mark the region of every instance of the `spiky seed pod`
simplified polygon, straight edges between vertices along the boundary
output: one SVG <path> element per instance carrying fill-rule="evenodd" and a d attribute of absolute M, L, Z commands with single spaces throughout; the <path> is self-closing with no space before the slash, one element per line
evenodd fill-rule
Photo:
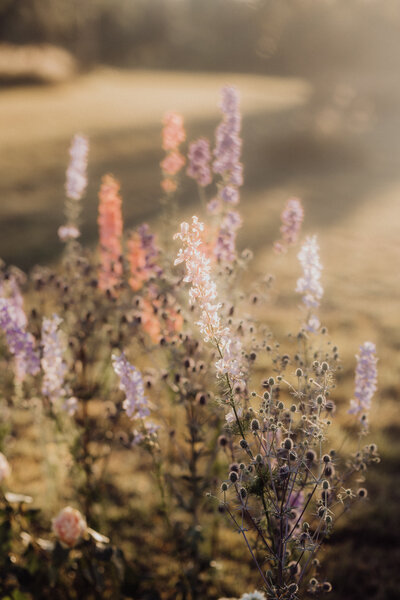
<path fill-rule="evenodd" d="M 315 462 L 316 458 L 316 454 L 313 449 L 312 451 L 311 449 L 307 451 L 305 455 L 305 458 L 308 463 L 312 463 Z"/>
<path fill-rule="evenodd" d="M 288 569 L 291 576 L 295 576 L 299 574 L 300 570 L 300 566 L 298 562 L 296 561 L 290 561 L 288 565 Z"/>
<path fill-rule="evenodd" d="M 331 478 L 335 473 L 335 469 L 332 463 L 327 463 L 325 467 L 325 469 L 324 473 L 326 477 Z"/>
<path fill-rule="evenodd" d="M 224 448 L 225 447 L 226 447 L 228 443 L 228 439 L 224 435 L 220 435 L 222 436 L 219 436 L 218 441 L 219 445 Z"/>
<path fill-rule="evenodd" d="M 360 488 L 357 490 L 357 494 L 359 498 L 366 498 L 368 493 L 366 489 L 364 488 Z"/>
<path fill-rule="evenodd" d="M 229 474 L 229 480 L 233 483 L 237 482 L 238 480 L 238 473 L 237 475 L 236 471 L 231 471 Z"/>
<path fill-rule="evenodd" d="M 259 423 L 258 419 L 253 419 L 251 422 L 251 430 L 254 431 L 254 432 L 259 430 L 260 428 L 260 421 Z"/>
<path fill-rule="evenodd" d="M 332 591 L 332 584 L 331 586 L 330 582 L 323 582 L 322 586 L 322 591 L 327 593 Z"/>

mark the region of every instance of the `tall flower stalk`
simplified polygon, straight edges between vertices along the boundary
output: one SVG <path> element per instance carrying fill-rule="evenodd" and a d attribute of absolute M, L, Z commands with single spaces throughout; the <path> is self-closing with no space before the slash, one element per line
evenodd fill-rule
<path fill-rule="evenodd" d="M 80 227 L 81 201 L 87 186 L 87 168 L 89 145 L 87 137 L 77 133 L 72 140 L 69 152 L 70 156 L 70 162 L 66 172 L 66 181 L 65 185 L 66 197 L 65 210 L 66 224 L 60 227 L 58 231 L 58 235 L 62 241 L 74 240 L 80 236 Z"/>
<path fill-rule="evenodd" d="M 318 318 L 315 313 L 319 306 L 323 293 L 323 289 L 320 281 L 321 277 L 322 267 L 319 255 L 319 246 L 315 235 L 307 237 L 298 254 L 298 259 L 303 269 L 303 276 L 298 279 L 295 291 L 303 295 L 303 303 L 308 309 L 305 326 L 308 331 L 315 333 L 320 328 L 320 323 Z"/>
<path fill-rule="evenodd" d="M 102 180 L 99 195 L 99 208 L 98 223 L 99 227 L 100 257 L 99 288 L 103 290 L 112 290 L 120 282 L 123 270 L 122 261 L 122 235 L 123 225 L 121 205 L 122 205 L 122 200 L 119 193 L 120 185 L 112 175 L 105 175 Z"/>

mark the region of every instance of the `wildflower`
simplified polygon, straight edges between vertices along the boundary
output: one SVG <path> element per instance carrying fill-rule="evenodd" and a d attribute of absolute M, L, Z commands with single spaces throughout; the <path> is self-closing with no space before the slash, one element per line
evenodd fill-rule
<path fill-rule="evenodd" d="M 0 328 L 4 331 L 9 349 L 15 358 L 16 376 L 19 381 L 23 380 L 27 374 L 35 375 L 39 372 L 40 366 L 40 360 L 37 352 L 35 348 L 35 338 L 27 331 L 22 323 L 21 311 L 21 307 L 15 304 L 12 298 L 0 298 Z"/>
<path fill-rule="evenodd" d="M 294 245 L 297 241 L 304 215 L 304 211 L 300 201 L 298 198 L 290 198 L 287 203 L 281 215 L 282 224 L 280 230 L 282 237 L 282 239 L 274 244 L 275 251 L 279 253 L 285 252 L 288 246 Z"/>
<path fill-rule="evenodd" d="M 4 454 L 0 452 L 0 484 L 11 475 L 11 468 L 9 464 L 7 459 Z"/>
<path fill-rule="evenodd" d="M 298 255 L 299 261 L 303 269 L 303 276 L 297 280 L 296 292 L 303 294 L 303 302 L 310 310 L 318 308 L 323 294 L 323 289 L 320 282 L 322 267 L 319 257 L 319 247 L 317 241 L 316 236 L 309 236 L 306 239 Z M 306 326 L 309 331 L 314 332 L 319 328 L 319 319 L 314 315 L 310 313 Z"/>
<path fill-rule="evenodd" d="M 24 309 L 24 301 L 19 286 L 17 275 L 13 273 L 7 278 L 0 282 L 0 297 L 7 298 L 12 305 L 14 310 L 16 323 L 22 328 L 25 328 L 27 324 L 27 318 Z"/>
<path fill-rule="evenodd" d="M 368 412 L 370 408 L 373 395 L 377 388 L 377 363 L 375 343 L 369 342 L 365 342 L 360 348 L 360 354 L 356 355 L 357 361 L 357 365 L 355 375 L 355 390 L 354 394 L 355 398 L 351 400 L 349 414 L 358 414 L 362 412 Z"/>
<path fill-rule="evenodd" d="M 189 165 L 187 171 L 188 176 L 196 180 L 199 186 L 204 187 L 210 184 L 212 180 L 210 165 L 211 158 L 209 140 L 202 138 L 190 144 L 188 153 Z"/>
<path fill-rule="evenodd" d="M 67 399 L 66 399 L 63 404 L 63 409 L 69 416 L 73 416 L 76 412 L 78 408 L 78 399 L 75 397 L 71 397 Z"/>
<path fill-rule="evenodd" d="M 163 130 L 162 134 L 163 140 L 162 146 L 165 151 L 173 150 L 186 140 L 186 134 L 183 125 L 183 119 L 181 115 L 175 112 L 170 111 L 165 114 L 163 120 Z"/>
<path fill-rule="evenodd" d="M 85 136 L 77 134 L 73 137 L 69 152 L 70 156 L 70 162 L 66 172 L 66 180 L 65 187 L 67 200 L 65 206 L 65 212 L 67 220 L 67 224 L 58 228 L 58 234 L 61 241 L 65 242 L 76 239 L 80 236 L 79 223 L 78 223 L 81 211 L 80 201 L 87 186 L 87 176 L 88 140 Z"/>
<path fill-rule="evenodd" d="M 185 159 L 178 149 L 179 145 L 186 139 L 186 134 L 183 125 L 183 120 L 182 116 L 174 112 L 169 112 L 164 116 L 163 123 L 163 129 L 162 136 L 163 140 L 162 147 L 168 153 L 161 163 L 161 167 L 163 171 L 163 178 L 161 186 L 166 193 L 173 193 L 177 188 L 176 176 L 185 164 Z"/>
<path fill-rule="evenodd" d="M 240 162 L 241 142 L 239 135 L 241 124 L 241 118 L 239 110 L 239 96 L 235 87 L 225 86 L 221 92 L 222 97 L 220 107 L 223 113 L 223 119 L 216 131 L 216 146 L 214 152 L 215 159 L 213 165 L 214 172 L 222 175 L 226 178 L 226 182 L 236 186 L 242 185 L 242 166 Z"/>
<path fill-rule="evenodd" d="M 230 185 L 224 187 L 220 193 L 220 197 L 222 201 L 228 204 L 235 205 L 239 203 L 239 192 L 237 188 Z"/>
<path fill-rule="evenodd" d="M 242 220 L 238 212 L 234 211 L 229 211 L 223 219 L 218 232 L 216 243 L 214 249 L 214 254 L 218 261 L 223 262 L 231 262 L 236 258 L 235 245 L 237 231 L 240 227 L 242 223 Z"/>
<path fill-rule="evenodd" d="M 220 213 L 222 208 L 222 204 L 220 198 L 217 197 L 210 200 L 207 205 L 207 209 L 208 213 L 212 215 L 216 215 Z"/>
<path fill-rule="evenodd" d="M 129 363 L 124 353 L 119 356 L 114 354 L 112 357 L 113 366 L 115 373 L 119 376 L 120 380 L 119 389 L 125 393 L 126 397 L 123 404 L 123 407 L 130 418 L 138 417 L 142 418 L 150 414 L 147 401 L 144 395 L 144 383 L 140 371 L 135 367 Z"/>
<path fill-rule="evenodd" d="M 64 381 L 67 370 L 67 365 L 64 359 L 66 348 L 65 340 L 62 333 L 59 329 L 62 319 L 55 314 L 52 318 L 44 318 L 42 326 L 42 346 L 43 352 L 42 354 L 41 365 L 43 372 L 42 393 L 50 399 L 52 403 L 65 396 L 66 391 L 64 385 Z"/>
<path fill-rule="evenodd" d="M 216 303 L 217 293 L 216 285 L 211 276 L 211 263 L 204 251 L 202 237 L 204 225 L 193 215 L 191 225 L 185 222 L 181 224 L 181 231 L 175 235 L 173 239 L 180 239 L 183 243 L 183 247 L 179 251 L 174 264 L 186 263 L 186 274 L 184 281 L 192 284 L 189 294 L 190 303 L 199 305 L 200 312 L 200 319 L 197 323 L 205 341 L 211 341 L 216 345 L 221 357 L 216 365 L 218 374 L 225 374 L 235 379 L 240 378 L 241 374 L 240 363 L 241 348 L 240 341 L 232 336 L 228 328 L 223 327 L 219 314 L 220 304 Z"/>
<path fill-rule="evenodd" d="M 87 524 L 82 514 L 78 510 L 68 506 L 62 509 L 52 521 L 52 530 L 63 546 L 71 548 L 75 546 L 79 540 L 85 533 L 87 529 Z"/>
<path fill-rule="evenodd" d="M 76 134 L 73 138 L 69 152 L 71 159 L 66 174 L 66 183 L 65 185 L 67 197 L 74 200 L 80 200 L 82 197 L 87 185 L 87 175 L 86 175 L 88 151 L 88 140 L 84 135 Z"/>
<path fill-rule="evenodd" d="M 167 194 L 175 192 L 177 188 L 177 182 L 172 179 L 166 178 L 162 180 L 161 185 L 162 188 Z"/>
<path fill-rule="evenodd" d="M 223 113 L 223 119 L 216 131 L 216 146 L 214 152 L 215 159 L 213 165 L 214 172 L 221 175 L 223 181 L 219 188 L 219 197 L 223 214 L 218 233 L 214 252 L 218 261 L 232 263 L 236 256 L 235 250 L 236 232 L 241 225 L 240 216 L 234 211 L 226 212 L 226 208 L 239 204 L 239 192 L 238 187 L 243 184 L 242 166 L 240 162 L 241 140 L 239 136 L 241 123 L 239 108 L 239 98 L 237 90 L 233 87 L 225 86 L 222 90 L 221 108 Z M 210 212 L 214 212 L 213 207 L 209 205 Z"/>
<path fill-rule="evenodd" d="M 232 408 L 225 416 L 225 420 L 226 420 L 228 424 L 233 424 L 235 421 L 236 423 L 236 417 L 234 412 Z M 239 406 L 236 410 L 239 417 L 239 418 L 243 416 L 243 409 L 240 407 Z"/>
<path fill-rule="evenodd" d="M 65 242 L 66 241 L 76 239 L 80 236 L 80 232 L 78 228 L 72 225 L 69 226 L 67 225 L 63 226 L 58 227 L 58 235 L 61 241 Z"/>
<path fill-rule="evenodd" d="M 99 214 L 98 218 L 100 245 L 100 266 L 99 285 L 100 289 L 104 290 L 113 288 L 119 281 L 122 275 L 122 265 L 121 261 L 122 249 L 121 241 L 123 224 L 121 209 L 122 200 L 119 194 L 120 184 L 110 175 L 104 175 L 99 193 Z"/>
<path fill-rule="evenodd" d="M 134 232 L 130 236 L 127 243 L 128 251 L 128 259 L 130 266 L 130 275 L 129 283 L 134 291 L 138 291 L 142 287 L 144 282 L 161 274 L 162 270 L 157 264 L 157 259 L 159 254 L 159 250 L 155 243 L 155 236 L 149 232 L 149 225 L 143 224 Z"/>
<path fill-rule="evenodd" d="M 161 163 L 161 167 L 164 172 L 168 175 L 176 175 L 181 169 L 185 165 L 185 160 L 183 156 L 177 151 L 173 151 L 168 154 Z"/>

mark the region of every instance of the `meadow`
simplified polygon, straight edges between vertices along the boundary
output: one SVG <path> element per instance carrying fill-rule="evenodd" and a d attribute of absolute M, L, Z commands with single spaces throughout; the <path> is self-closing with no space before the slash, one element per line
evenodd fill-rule
<path fill-rule="evenodd" d="M 295 251 L 276 257 L 271 246 L 279 236 L 280 214 L 288 197 L 301 197 L 305 213 L 304 234 L 318 234 L 323 272 L 324 295 L 319 316 L 339 350 L 343 369 L 339 371 L 335 399 L 338 406 L 345 406 L 353 395 L 355 358 L 360 343 L 368 339 L 376 343 L 379 360 L 379 387 L 371 412 L 371 429 L 383 462 L 368 474 L 369 501 L 357 515 L 350 515 L 328 541 L 324 561 L 333 589 L 329 597 L 383 600 L 399 597 L 400 581 L 398 572 L 400 529 L 398 516 L 400 428 L 398 413 L 400 362 L 399 276 L 400 252 L 398 225 L 400 214 L 400 181 L 397 158 L 400 154 L 400 122 L 397 115 L 400 90 L 384 72 L 379 86 L 364 75 L 353 87 L 349 82 L 333 87 L 297 79 L 245 75 L 195 74 L 100 69 L 68 83 L 52 87 L 11 88 L 0 91 L 2 126 L 0 181 L 2 186 L 0 255 L 6 263 L 28 270 L 38 263 L 58 266 L 63 251 L 56 230 L 63 222 L 64 184 L 68 145 L 74 132 L 83 132 L 90 137 L 89 184 L 83 207 L 83 240 L 88 247 L 97 245 L 97 195 L 102 174 L 112 172 L 120 182 L 125 226 L 134 227 L 145 221 L 167 238 L 179 229 L 177 225 L 202 209 L 196 188 L 189 180 L 182 184 L 174 214 L 175 222 L 166 226 L 160 203 L 161 118 L 167 109 L 182 113 L 189 141 L 203 134 L 212 140 L 219 116 L 216 106 L 220 87 L 226 83 L 236 85 L 241 95 L 244 178 L 240 208 L 244 223 L 238 237 L 239 249 L 250 248 L 254 255 L 249 271 L 243 275 L 244 285 L 255 277 L 275 276 L 266 304 L 253 309 L 258 319 L 282 337 L 299 327 L 298 298 L 293 290 L 300 271 Z M 42 435 L 39 424 L 33 426 L 22 410 L 17 420 L 11 453 L 13 491 L 36 496 L 43 494 L 38 458 L 48 450 L 38 445 Z M 215 567 L 225 584 L 213 584 L 213 599 L 219 591 L 236 597 L 238 563 L 241 581 L 257 588 L 234 534 L 223 529 Z M 117 454 L 109 468 L 130 498 L 137 520 L 149 528 L 151 511 L 143 511 L 143 495 L 151 494 L 149 477 L 136 456 L 121 462 Z M 150 589 L 153 569 L 168 579 L 168 543 L 164 541 L 156 558 L 140 555 L 141 534 L 133 524 L 125 524 L 126 510 L 120 505 L 112 517 L 115 529 L 126 533 L 126 549 L 133 551 L 138 563 L 149 583 L 145 598 L 157 598 Z M 53 488 L 47 491 L 49 514 L 57 505 L 57 484 L 53 477 Z M 149 537 L 157 537 L 159 514 Z M 346 431 L 346 416 L 339 422 Z M 256 365 L 262 375 L 263 364 Z M 129 475 L 138 472 L 133 481 Z"/>

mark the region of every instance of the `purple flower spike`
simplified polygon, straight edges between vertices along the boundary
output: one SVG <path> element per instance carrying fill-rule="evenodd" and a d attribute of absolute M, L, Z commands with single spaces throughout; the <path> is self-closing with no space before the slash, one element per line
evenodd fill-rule
<path fill-rule="evenodd" d="M 225 86 L 222 90 L 222 98 L 220 106 L 223 113 L 223 119 L 216 131 L 216 146 L 214 152 L 215 159 L 213 165 L 214 172 L 220 174 L 224 177 L 225 181 L 237 186 L 242 184 L 242 166 L 240 162 L 241 146 L 241 140 L 239 136 L 241 124 L 241 118 L 239 110 L 239 96 L 237 90 L 233 87 Z"/>
<path fill-rule="evenodd" d="M 204 187 L 210 184 L 212 180 L 210 165 L 211 157 L 209 140 L 202 138 L 190 144 L 188 153 L 189 165 L 187 171 L 188 176 L 189 176 L 196 180 L 199 186 Z"/>
<path fill-rule="evenodd" d="M 16 376 L 18 380 L 22 381 L 27 374 L 35 375 L 39 372 L 40 366 L 40 360 L 37 352 L 35 348 L 35 339 L 21 324 L 20 310 L 13 305 L 13 300 L 9 298 L 0 298 L 0 328 L 4 331 L 10 352 L 15 356 L 16 364 Z"/>
<path fill-rule="evenodd" d="M 142 418 L 150 414 L 147 401 L 144 395 L 144 383 L 140 371 L 128 362 L 124 353 L 119 356 L 113 354 L 112 358 L 113 366 L 115 373 L 119 376 L 120 380 L 119 388 L 125 393 L 126 397 L 122 406 L 126 411 L 127 415 L 131 418 L 137 417 Z"/>
<path fill-rule="evenodd" d="M 375 344 L 371 342 L 365 342 L 360 348 L 360 353 L 356 356 L 357 360 L 357 365 L 355 375 L 355 390 L 354 394 L 355 398 L 350 401 L 350 406 L 349 413 L 354 414 L 365 413 L 369 411 L 373 395 L 377 388 L 377 361 Z"/>

